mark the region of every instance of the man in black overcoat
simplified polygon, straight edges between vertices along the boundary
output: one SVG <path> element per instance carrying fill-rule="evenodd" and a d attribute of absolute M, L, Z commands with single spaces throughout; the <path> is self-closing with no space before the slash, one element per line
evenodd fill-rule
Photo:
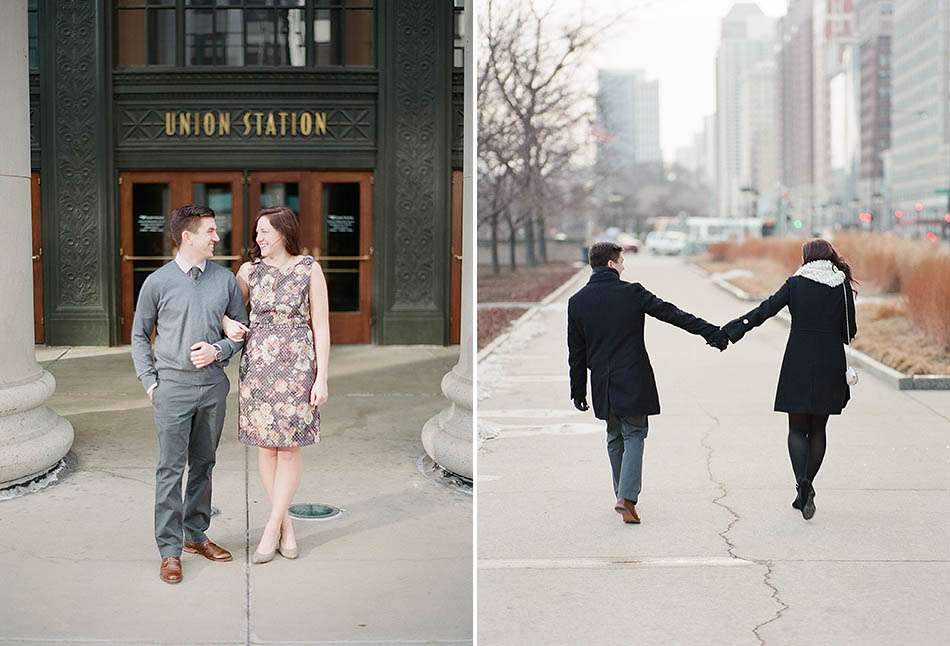
<path fill-rule="evenodd" d="M 615 509 L 627 523 L 639 523 L 640 519 L 635 506 L 641 489 L 642 458 L 644 442 L 648 431 L 648 416 L 661 413 L 654 375 L 644 342 L 644 324 L 646 314 L 706 339 L 708 344 L 722 350 L 728 346 L 728 337 L 715 325 L 696 317 L 657 297 L 638 283 L 629 283 L 620 279 L 624 264 L 622 247 L 609 241 L 593 244 L 589 255 L 592 274 L 588 283 L 568 300 L 568 338 L 571 397 L 577 410 L 587 411 L 587 370 L 591 372 L 591 391 L 595 417 L 607 421 L 607 444 L 616 499 Z"/>

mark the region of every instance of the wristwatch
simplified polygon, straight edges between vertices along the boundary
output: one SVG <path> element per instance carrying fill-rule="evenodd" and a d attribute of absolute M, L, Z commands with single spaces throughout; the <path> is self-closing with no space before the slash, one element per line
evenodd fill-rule
<path fill-rule="evenodd" d="M 215 350 L 215 360 L 216 362 L 221 360 L 223 351 L 219 344 L 215 343 L 216 344 L 212 344 L 212 346 Z"/>

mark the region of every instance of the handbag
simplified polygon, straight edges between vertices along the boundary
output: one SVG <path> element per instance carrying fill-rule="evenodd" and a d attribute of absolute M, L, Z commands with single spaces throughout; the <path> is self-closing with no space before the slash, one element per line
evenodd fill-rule
<path fill-rule="evenodd" d="M 844 315 L 846 326 L 846 336 L 845 343 L 850 346 L 850 327 L 847 303 L 847 279 L 842 283 L 844 291 Z M 846 359 L 846 368 L 845 375 L 846 383 L 850 386 L 855 386 L 858 382 L 858 374 L 855 368 L 847 364 L 847 356 Z"/>

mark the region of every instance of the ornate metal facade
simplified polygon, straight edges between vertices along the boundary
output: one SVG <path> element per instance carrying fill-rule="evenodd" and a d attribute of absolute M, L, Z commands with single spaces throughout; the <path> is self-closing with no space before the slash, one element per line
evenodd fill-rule
<path fill-rule="evenodd" d="M 452 70 L 452 5 L 441 0 L 378 0 L 376 4 L 376 68 L 169 68 L 113 69 L 113 16 L 111 0 L 66 0 L 40 3 L 40 69 L 31 76 L 31 138 L 34 168 L 41 176 L 45 274 L 44 295 L 48 344 L 118 344 L 118 173 L 129 170 L 349 170 L 374 172 L 373 227 L 377 263 L 373 281 L 374 341 L 381 343 L 445 343 L 448 337 L 448 302 L 451 170 L 461 162 L 461 73 Z M 308 112 L 326 128 L 318 133 L 276 136 L 246 132 L 242 117 L 247 111 L 290 120 L 290 113 Z M 202 131 L 190 137 L 167 128 L 166 119 L 184 114 L 196 115 Z M 219 129 L 216 115 L 203 122 L 207 113 L 229 115 L 230 131 Z"/>

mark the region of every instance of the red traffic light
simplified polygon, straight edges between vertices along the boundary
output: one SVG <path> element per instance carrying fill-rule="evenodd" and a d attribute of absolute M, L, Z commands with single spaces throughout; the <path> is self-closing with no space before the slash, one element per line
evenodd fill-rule
<path fill-rule="evenodd" d="M 920 212 L 924 209 L 924 205 L 920 202 L 916 202 L 914 206 L 915 210 L 919 213 Z"/>
<path fill-rule="evenodd" d="M 898 219 L 900 219 L 904 216 L 903 211 L 899 210 L 895 211 L 895 217 Z"/>
<path fill-rule="evenodd" d="M 866 223 L 870 223 L 873 219 L 873 215 L 869 212 L 863 212 L 859 214 L 859 218 L 862 222 Z"/>
<path fill-rule="evenodd" d="M 947 223 L 950 223 L 950 213 L 946 213 L 948 214 L 945 214 L 944 218 Z"/>

